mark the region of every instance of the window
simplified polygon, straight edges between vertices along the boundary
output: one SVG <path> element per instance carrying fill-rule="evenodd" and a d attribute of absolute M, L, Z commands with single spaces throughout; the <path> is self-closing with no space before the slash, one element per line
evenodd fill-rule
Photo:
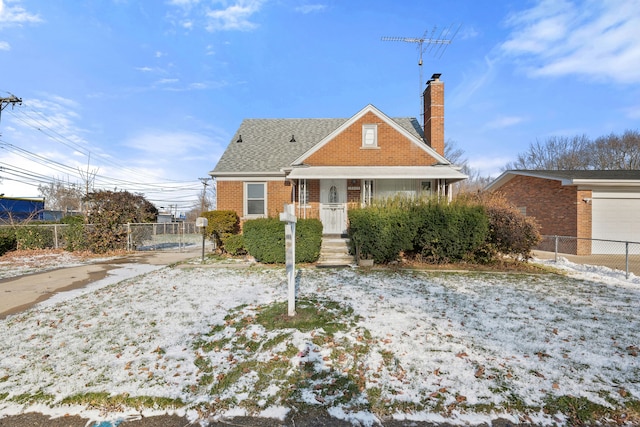
<path fill-rule="evenodd" d="M 266 183 L 245 183 L 245 216 L 264 216 L 266 213 Z"/>
<path fill-rule="evenodd" d="M 363 126 L 362 139 L 363 137 L 362 143 L 363 148 L 373 148 L 377 147 L 377 125 L 373 124 L 365 124 Z"/>
<path fill-rule="evenodd" d="M 329 194 L 329 203 L 337 203 L 339 202 L 338 197 L 337 187 L 334 185 L 330 187 Z"/>
<path fill-rule="evenodd" d="M 372 180 L 364 180 L 363 184 L 362 199 L 363 205 L 369 205 L 372 203 L 373 199 L 373 189 L 374 181 Z"/>

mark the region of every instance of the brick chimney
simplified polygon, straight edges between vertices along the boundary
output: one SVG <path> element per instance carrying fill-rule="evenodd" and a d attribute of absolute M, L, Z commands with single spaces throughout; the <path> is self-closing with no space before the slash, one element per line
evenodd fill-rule
<path fill-rule="evenodd" d="M 427 82 L 427 86 L 423 94 L 424 110 L 424 136 L 426 143 L 442 156 L 444 156 L 444 84 L 440 79 L 441 74 L 433 74 L 431 79 Z"/>

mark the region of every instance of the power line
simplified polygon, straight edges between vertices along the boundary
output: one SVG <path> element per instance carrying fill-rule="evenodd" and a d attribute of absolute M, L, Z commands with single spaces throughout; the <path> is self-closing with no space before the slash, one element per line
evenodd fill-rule
<path fill-rule="evenodd" d="M 169 194 L 175 195 L 175 200 L 161 200 L 161 203 L 173 203 L 177 201 L 182 204 L 189 203 L 193 207 L 197 202 L 197 196 L 177 195 L 180 193 L 197 191 L 198 181 L 194 180 L 172 180 L 148 183 L 104 176 L 96 173 L 94 182 L 98 187 L 105 188 L 122 186 L 130 191 L 148 194 L 149 196 L 156 195 L 160 198 Z M 22 108 L 11 112 L 14 117 L 25 125 L 43 134 L 48 138 L 89 158 L 92 153 L 89 148 L 82 145 L 66 136 L 51 126 L 52 123 L 62 129 L 70 130 L 63 124 L 48 118 L 41 112 L 26 103 L 27 111 Z M 0 149 L 4 149 L 28 161 L 63 174 L 77 180 L 81 179 L 80 168 L 70 166 L 24 149 L 0 139 Z M 16 178 L 0 177 L 8 180 L 35 186 L 39 184 L 50 184 L 56 182 L 55 178 L 35 173 L 26 170 L 9 164 L 0 162 L 7 166 L 1 171 Z M 142 172 L 133 169 L 122 167 L 122 164 L 101 155 L 99 156 L 101 161 L 114 166 L 114 170 L 125 172 L 129 175 L 147 178 Z M 22 104 L 22 100 L 12 95 L 7 98 L 0 98 L 2 109 L 9 105 Z"/>

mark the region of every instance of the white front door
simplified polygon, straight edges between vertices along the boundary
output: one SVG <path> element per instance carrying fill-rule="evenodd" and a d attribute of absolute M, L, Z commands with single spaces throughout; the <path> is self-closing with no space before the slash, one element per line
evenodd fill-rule
<path fill-rule="evenodd" d="M 320 219 L 323 225 L 323 234 L 345 234 L 347 231 L 347 222 L 346 205 L 347 189 L 346 180 L 332 179 L 328 180 L 321 180 L 320 191 Z"/>

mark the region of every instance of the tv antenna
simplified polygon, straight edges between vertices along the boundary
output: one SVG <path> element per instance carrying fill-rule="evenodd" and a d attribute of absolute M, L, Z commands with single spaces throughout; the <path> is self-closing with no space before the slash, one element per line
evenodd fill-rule
<path fill-rule="evenodd" d="M 418 67 L 419 65 L 419 94 L 421 115 L 424 115 L 424 106 L 422 101 L 423 89 L 423 55 L 427 53 L 438 59 L 442 57 L 447 48 L 452 42 L 459 30 L 461 25 L 454 29 L 453 25 L 442 29 L 436 38 L 437 28 L 435 25 L 428 36 L 428 29 L 424 33 L 422 37 L 390 37 L 382 36 L 381 41 L 394 41 L 412 43 L 416 43 L 418 48 L 419 56 Z"/>

